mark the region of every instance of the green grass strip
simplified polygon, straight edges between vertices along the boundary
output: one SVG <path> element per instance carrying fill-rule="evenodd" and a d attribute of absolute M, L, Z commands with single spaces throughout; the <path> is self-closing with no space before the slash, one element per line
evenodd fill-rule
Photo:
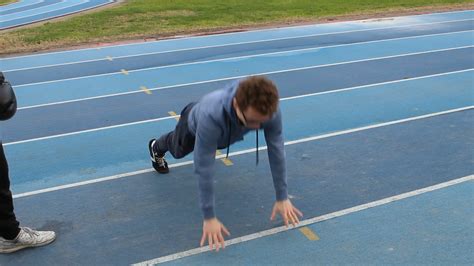
<path fill-rule="evenodd" d="M 175 35 L 208 32 L 275 25 L 291 25 L 298 23 L 318 22 L 341 18 L 352 19 L 358 16 L 375 14 L 379 16 L 387 13 L 393 16 L 415 10 L 430 10 L 440 8 L 449 10 L 453 8 L 473 8 L 474 0 L 331 0 L 229 0 L 223 1 L 203 0 L 130 0 L 96 11 L 70 17 L 53 22 L 48 22 L 41 25 L 0 33 L 0 54 L 24 52 L 82 44 L 119 41 L 134 39 L 153 38 L 161 38 Z"/>

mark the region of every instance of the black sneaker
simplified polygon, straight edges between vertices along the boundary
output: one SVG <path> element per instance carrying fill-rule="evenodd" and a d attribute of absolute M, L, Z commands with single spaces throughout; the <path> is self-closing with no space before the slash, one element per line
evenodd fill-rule
<path fill-rule="evenodd" d="M 153 139 L 149 141 L 149 150 L 151 158 L 152 164 L 154 168 L 157 172 L 161 174 L 165 174 L 169 172 L 168 164 L 167 163 L 164 157 L 165 156 L 159 156 L 157 152 L 152 148 L 154 143 L 157 140 Z"/>

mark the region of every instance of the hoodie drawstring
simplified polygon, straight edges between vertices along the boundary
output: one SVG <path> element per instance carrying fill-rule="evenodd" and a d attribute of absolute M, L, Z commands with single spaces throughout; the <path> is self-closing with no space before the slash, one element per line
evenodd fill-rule
<path fill-rule="evenodd" d="M 231 134 L 231 122 L 230 117 L 228 121 L 229 130 L 229 134 L 228 138 L 227 147 L 226 160 L 228 157 L 230 148 Z"/>
<path fill-rule="evenodd" d="M 259 161 L 259 143 L 258 138 L 259 132 L 258 134 L 258 129 L 256 129 L 255 133 L 256 131 L 256 165 L 258 165 Z"/>
<path fill-rule="evenodd" d="M 228 138 L 227 147 L 226 158 L 228 158 L 230 149 L 231 133 L 231 121 L 230 119 L 228 120 L 229 134 Z M 257 166 L 259 162 L 259 148 L 258 133 L 258 129 L 256 129 L 256 164 Z"/>

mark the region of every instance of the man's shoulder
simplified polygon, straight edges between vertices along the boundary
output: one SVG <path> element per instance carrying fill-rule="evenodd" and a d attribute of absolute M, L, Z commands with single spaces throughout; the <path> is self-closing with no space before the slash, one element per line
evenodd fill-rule
<path fill-rule="evenodd" d="M 200 102 L 211 103 L 216 102 L 222 102 L 226 95 L 224 90 L 223 89 L 219 89 L 214 91 L 213 91 L 205 95 L 201 98 Z"/>
<path fill-rule="evenodd" d="M 212 116 L 217 114 L 223 109 L 224 105 L 224 100 L 225 94 L 221 91 L 223 90 L 216 90 L 204 96 L 199 102 L 200 109 L 200 113 L 203 115 Z"/>

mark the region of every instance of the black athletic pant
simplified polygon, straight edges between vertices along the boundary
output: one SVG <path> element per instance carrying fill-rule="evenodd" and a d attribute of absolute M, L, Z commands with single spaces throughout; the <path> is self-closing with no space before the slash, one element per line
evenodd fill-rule
<path fill-rule="evenodd" d="M 191 110 L 195 103 L 190 103 L 182 110 L 180 118 L 176 126 L 175 130 L 161 136 L 155 143 L 154 148 L 158 154 L 163 155 L 169 151 L 173 157 L 177 159 L 182 158 L 193 151 L 195 142 L 195 137 L 190 131 L 188 125 L 188 117 Z"/>
<path fill-rule="evenodd" d="M 12 194 L 10 190 L 10 184 L 8 166 L 4 152 L 3 148 L 3 144 L 0 142 L 0 202 L 0 236 L 6 239 L 12 240 L 17 236 L 20 231 L 19 224 L 15 217 L 13 203 Z"/>

